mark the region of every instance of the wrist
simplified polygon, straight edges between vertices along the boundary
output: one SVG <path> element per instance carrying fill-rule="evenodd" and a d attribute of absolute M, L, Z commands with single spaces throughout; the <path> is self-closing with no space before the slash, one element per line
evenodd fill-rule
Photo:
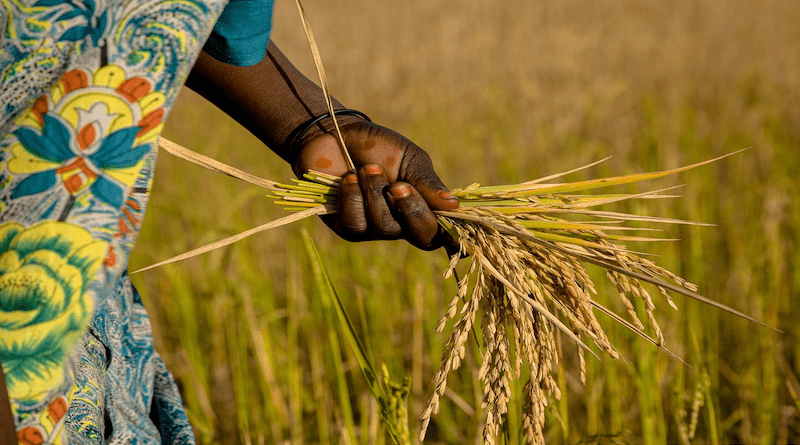
<path fill-rule="evenodd" d="M 309 119 L 294 129 L 286 139 L 283 152 L 287 154 L 287 160 L 294 165 L 299 149 L 310 141 L 322 135 L 335 132 L 335 128 L 334 119 L 328 111 Z M 341 130 L 352 124 L 362 122 L 371 122 L 371 119 L 364 113 L 357 110 L 343 108 L 334 110 L 333 114 L 338 125 Z"/>

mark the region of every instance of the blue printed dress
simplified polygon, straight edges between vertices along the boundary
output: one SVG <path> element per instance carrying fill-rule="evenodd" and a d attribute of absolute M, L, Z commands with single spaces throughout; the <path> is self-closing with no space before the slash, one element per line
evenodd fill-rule
<path fill-rule="evenodd" d="M 194 443 L 194 438 L 174 380 L 153 348 L 150 325 L 141 301 L 126 274 L 128 259 L 144 216 L 155 167 L 157 140 L 173 103 L 198 54 L 212 32 L 206 48 L 215 58 L 237 65 L 250 65 L 263 59 L 271 21 L 271 1 L 241 0 L 227 5 L 225 0 L 3 0 L 0 4 L 0 258 L 0 355 L 20 444 Z"/>

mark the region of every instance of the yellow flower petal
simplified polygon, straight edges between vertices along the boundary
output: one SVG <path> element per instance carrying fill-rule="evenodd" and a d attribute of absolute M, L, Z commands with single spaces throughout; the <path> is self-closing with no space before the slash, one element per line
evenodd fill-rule
<path fill-rule="evenodd" d="M 143 159 L 138 163 L 132 167 L 121 169 L 106 169 L 105 173 L 115 179 L 128 186 L 132 186 L 135 182 L 141 172 L 141 169 L 146 161 Z"/>
<path fill-rule="evenodd" d="M 125 79 L 125 73 L 122 68 L 114 64 L 110 64 L 98 69 L 94 74 L 92 83 L 96 85 L 107 86 L 114 88 L 118 87 Z"/>
<path fill-rule="evenodd" d="M 40 398 L 57 386 L 64 380 L 64 371 L 63 366 L 57 365 L 52 365 L 40 370 L 37 373 L 31 374 L 27 380 L 14 382 L 7 387 L 9 396 L 12 400 L 16 399 L 21 400 L 34 400 Z"/>
<path fill-rule="evenodd" d="M 60 311 L 64 309 L 67 298 L 74 298 L 81 294 L 84 280 L 81 271 L 76 267 L 67 263 L 65 259 L 57 253 L 46 250 L 40 250 L 27 255 L 22 261 L 26 266 L 21 267 L 20 271 L 26 270 L 30 266 L 35 265 L 40 268 L 38 272 L 46 274 L 58 283 L 58 289 L 51 294 L 46 294 L 44 303 L 51 309 Z M 86 278 L 93 278 L 93 275 Z"/>
<path fill-rule="evenodd" d="M 11 239 L 24 229 L 20 224 L 13 222 L 7 222 L 0 225 L 0 245 L 5 247 Z"/>
<path fill-rule="evenodd" d="M 14 120 L 15 125 L 22 127 L 23 126 L 32 127 L 41 130 L 42 126 L 39 120 L 39 117 L 34 114 L 30 108 L 18 116 L 15 121 Z"/>
<path fill-rule="evenodd" d="M 138 102 L 141 108 L 141 112 L 142 116 L 146 116 L 150 113 L 155 110 L 163 107 L 166 101 L 163 93 L 156 91 L 148 94 L 138 100 Z"/>
<path fill-rule="evenodd" d="M 33 310 L 21 311 L 17 310 L 8 312 L 4 311 L 0 311 L 0 325 L 7 329 L 15 329 L 28 324 L 40 313 L 40 309 L 31 309 Z"/>
<path fill-rule="evenodd" d="M 57 316 L 50 320 L 19 328 L 0 328 L 0 350 L 16 350 L 35 351 L 41 348 L 45 342 L 58 339 L 58 346 L 66 352 L 74 346 L 75 335 L 81 336 L 88 325 L 89 317 L 94 306 L 91 296 L 87 293 L 79 298 L 73 299 L 64 311 Z"/>
<path fill-rule="evenodd" d="M 89 243 L 93 241 L 91 234 L 86 230 L 79 226 L 63 222 L 53 221 L 43 221 L 28 228 L 24 231 L 18 234 L 11 243 L 11 248 L 18 251 L 23 256 L 35 250 L 43 249 L 52 250 L 64 254 L 66 254 L 75 248 Z"/>
<path fill-rule="evenodd" d="M 20 262 L 19 255 L 14 250 L 10 250 L 0 254 L 0 276 L 6 274 L 7 272 L 15 270 L 20 267 Z"/>
<path fill-rule="evenodd" d="M 8 162 L 7 166 L 9 171 L 13 173 L 33 173 L 56 168 L 62 164 L 52 162 L 34 155 L 24 148 L 24 146 L 20 143 L 16 143 L 11 146 L 10 150 L 13 157 Z"/>
<path fill-rule="evenodd" d="M 50 96 L 52 103 L 57 103 L 63 97 L 64 93 L 64 88 L 62 82 L 56 82 L 53 86 L 50 91 Z"/>
<path fill-rule="evenodd" d="M 108 251 L 108 243 L 101 240 L 96 240 L 77 249 L 73 254 L 68 257 L 67 262 L 83 270 L 84 277 L 88 279 L 93 279 L 96 272 L 102 261 L 105 257 Z"/>

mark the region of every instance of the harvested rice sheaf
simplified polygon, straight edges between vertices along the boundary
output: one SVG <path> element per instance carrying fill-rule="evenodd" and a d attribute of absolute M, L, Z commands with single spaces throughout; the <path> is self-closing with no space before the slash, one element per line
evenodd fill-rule
<path fill-rule="evenodd" d="M 471 330 L 479 331 L 482 338 L 479 377 L 483 383 L 484 443 L 489 444 L 500 434 L 511 393 L 511 380 L 524 379 L 524 398 L 523 427 L 529 444 L 542 444 L 547 400 L 561 397 L 552 372 L 558 358 L 555 335 L 557 329 L 578 344 L 581 379 L 585 382 L 585 352 L 595 355 L 586 343 L 591 341 L 603 353 L 614 359 L 620 357 L 596 318 L 598 312 L 605 314 L 673 356 L 664 346 L 664 338 L 655 316 L 655 300 L 644 284 L 653 285 L 672 308 L 678 309 L 668 292 L 678 292 L 751 320 L 748 316 L 698 295 L 696 286 L 626 247 L 625 241 L 665 241 L 661 238 L 630 236 L 627 232 L 658 230 L 629 226 L 630 221 L 666 224 L 700 224 L 686 221 L 597 210 L 598 206 L 626 200 L 670 198 L 665 189 L 635 194 L 604 194 L 593 192 L 602 188 L 654 179 L 688 170 L 722 158 L 718 158 L 674 170 L 568 183 L 547 183 L 572 171 L 516 185 L 482 187 L 477 184 L 451 192 L 462 201 L 459 210 L 436 212 L 442 227 L 459 242 L 460 251 L 452 256 L 445 277 L 453 276 L 459 263 L 467 261 L 466 274 L 458 279 L 458 290 L 435 329 L 441 333 L 452 319 L 452 331 L 445 345 L 441 366 L 434 379 L 434 391 L 422 416 L 421 441 L 433 414 L 438 413 L 440 397 L 444 394 L 449 373 L 459 368 L 466 353 L 466 344 Z M 273 196 L 292 211 L 324 204 L 335 207 L 337 178 L 312 172 L 305 179 L 284 187 Z M 626 315 L 620 316 L 591 298 L 598 293 L 585 268 L 586 263 L 604 267 L 608 279 L 616 288 Z M 642 300 L 643 314 L 636 313 L 634 299 Z"/>
<path fill-rule="evenodd" d="M 664 345 L 664 337 L 655 316 L 655 301 L 645 284 L 655 287 L 672 308 L 677 309 L 669 292 L 679 293 L 763 325 L 749 316 L 697 294 L 694 285 L 626 247 L 625 241 L 663 241 L 667 239 L 629 235 L 629 231 L 655 231 L 659 229 L 634 227 L 628 223 L 682 224 L 707 225 L 688 221 L 599 210 L 602 205 L 633 199 L 660 199 L 673 197 L 666 188 L 637 194 L 598 194 L 599 189 L 660 178 L 689 170 L 734 154 L 672 170 L 567 183 L 548 182 L 595 164 L 521 184 L 485 187 L 476 184 L 451 191 L 462 203 L 457 210 L 436 212 L 440 225 L 459 243 L 459 251 L 452 255 L 444 277 L 457 276 L 458 290 L 435 329 L 441 333 L 452 319 L 452 331 L 446 343 L 440 368 L 433 380 L 435 389 L 422 416 L 421 441 L 432 416 L 438 412 L 440 396 L 444 395 L 449 373 L 459 368 L 466 353 L 466 343 L 472 331 L 481 332 L 479 377 L 483 383 L 484 443 L 491 444 L 500 433 L 511 395 L 511 383 L 515 378 L 525 380 L 522 424 L 529 444 L 543 444 L 545 412 L 549 399 L 561 397 L 552 372 L 558 358 L 555 336 L 557 329 L 577 344 L 582 378 L 585 382 L 585 352 L 595 355 L 586 342 L 594 343 L 601 352 L 616 360 L 619 356 L 595 316 L 601 312 L 679 360 Z M 160 146 L 169 152 L 210 169 L 225 173 L 272 191 L 270 197 L 294 214 L 151 266 L 145 270 L 206 252 L 264 230 L 310 216 L 336 212 L 339 177 L 313 171 L 287 185 L 258 178 L 182 147 L 162 138 Z M 585 268 L 586 263 L 604 268 L 609 281 L 615 286 L 626 315 L 619 315 L 595 301 L 596 289 Z M 467 261 L 466 272 L 461 278 L 456 275 L 457 265 Z M 642 300 L 643 314 L 637 313 L 633 300 Z"/>

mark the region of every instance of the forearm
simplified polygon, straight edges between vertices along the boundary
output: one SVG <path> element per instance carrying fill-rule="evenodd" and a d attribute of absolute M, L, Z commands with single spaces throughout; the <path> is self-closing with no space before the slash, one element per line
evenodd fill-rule
<path fill-rule="evenodd" d="M 296 69 L 271 41 L 265 58 L 257 64 L 249 67 L 238 67 L 222 63 L 202 51 L 187 81 L 186 85 L 210 101 L 246 128 L 286 161 L 293 162 L 294 158 L 290 145 L 294 130 L 314 117 L 325 113 L 327 109 L 321 89 Z M 351 116 L 342 116 L 339 121 L 357 119 Z M 324 123 L 314 131 L 320 132 L 327 128 Z M 335 109 L 344 107 L 334 100 Z"/>
<path fill-rule="evenodd" d="M 291 165 L 297 175 L 312 169 L 344 177 L 337 196 L 338 213 L 327 221 L 337 233 L 349 240 L 395 239 L 401 236 L 419 248 L 430 249 L 441 246 L 444 238 L 433 210 L 452 210 L 458 207 L 458 200 L 449 193 L 434 171 L 430 158 L 423 150 L 401 135 L 377 124 L 365 122 L 364 117 L 344 113 L 336 116 L 357 172 L 350 173 L 336 138 L 329 135 L 320 137 L 322 133 L 331 130 L 332 124 L 330 117 L 318 122 L 313 119 L 326 113 L 327 109 L 321 89 L 299 72 L 271 42 L 265 57 L 260 63 L 250 67 L 234 67 L 218 61 L 207 54 L 201 54 L 186 84 L 205 97 L 239 122 Z M 335 101 L 334 109 L 344 107 Z"/>

